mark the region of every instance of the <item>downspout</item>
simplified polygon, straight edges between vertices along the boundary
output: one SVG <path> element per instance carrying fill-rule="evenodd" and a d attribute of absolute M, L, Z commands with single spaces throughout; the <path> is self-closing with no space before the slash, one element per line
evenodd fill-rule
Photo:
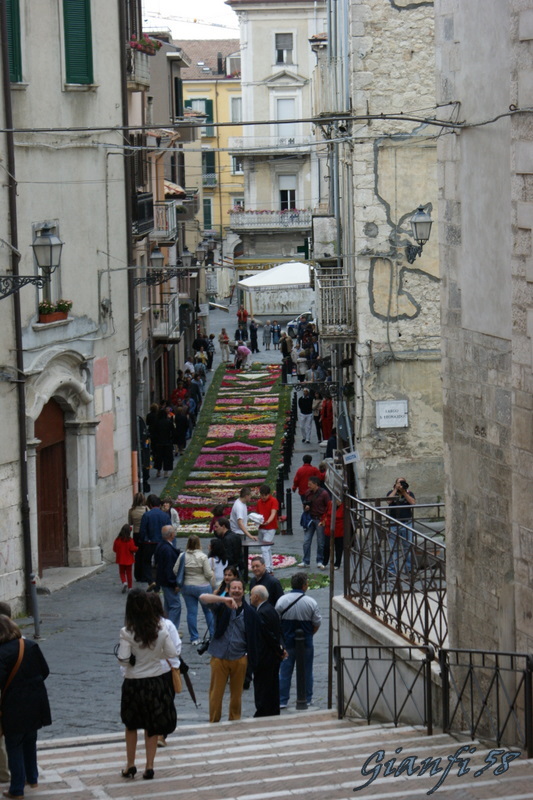
<path fill-rule="evenodd" d="M 31 589 L 33 567 L 32 558 L 28 473 L 26 423 L 25 381 L 19 379 L 24 373 L 24 368 L 20 300 L 19 293 L 15 291 L 13 298 L 16 364 L 18 379 L 16 383 L 18 415 L 19 468 L 20 472 L 20 509 L 23 544 L 25 599 L 26 612 L 33 616 L 34 624 L 38 625 Z M 7 167 L 6 174 L 8 197 L 11 250 L 11 267 L 13 276 L 19 275 L 17 208 L 15 169 L 15 158 L 11 96 L 11 88 L 9 70 L 6 3 L 2 2 L 0 6 L 0 36 L 2 56 L 2 79 L 5 116 Z"/>
<path fill-rule="evenodd" d="M 130 375 L 130 420 L 131 452 L 132 486 L 134 494 L 138 491 L 139 485 L 137 415 L 136 411 L 137 397 L 137 380 L 134 325 L 134 270 L 127 270 L 128 324 Z M 122 126 L 125 138 L 129 132 L 128 99 L 126 64 L 127 59 L 126 46 L 126 25 L 124 4 L 122 0 L 118 0 L 119 18 L 119 48 L 121 63 Z M 131 156 L 129 149 L 125 147 L 124 154 L 124 171 L 127 259 L 128 266 L 133 265 L 132 218 L 132 190 L 129 163 Z"/>

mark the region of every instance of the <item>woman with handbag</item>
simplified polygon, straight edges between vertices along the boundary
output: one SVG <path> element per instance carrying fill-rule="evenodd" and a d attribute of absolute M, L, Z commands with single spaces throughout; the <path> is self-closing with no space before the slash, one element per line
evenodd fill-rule
<path fill-rule="evenodd" d="M 177 718 L 174 703 L 174 692 L 170 682 L 163 674 L 162 660 L 176 658 L 178 654 L 167 630 L 151 603 L 147 593 L 139 589 L 134 589 L 129 592 L 126 604 L 125 625 L 121 630 L 117 657 L 125 669 L 121 700 L 121 719 L 125 726 L 127 766 L 121 773 L 123 778 L 134 778 L 137 771 L 135 761 L 138 729 L 143 729 L 145 733 L 146 765 L 142 777 L 147 780 L 154 778 L 153 764 L 157 748 L 158 735 L 167 735 L 175 731 Z"/>
<path fill-rule="evenodd" d="M 184 569 L 184 575 L 182 587 L 182 594 L 187 610 L 187 621 L 191 644 L 196 645 L 200 642 L 197 625 L 199 598 L 201 594 L 211 593 L 214 576 L 207 557 L 202 551 L 199 536 L 191 535 L 188 539 L 185 553 L 176 562 L 174 566 L 174 572 L 178 576 L 183 557 Z M 207 626 L 212 636 L 214 628 L 213 613 L 207 605 L 201 604 L 205 617 Z"/>
<path fill-rule="evenodd" d="M 37 730 L 52 723 L 45 681 L 49 674 L 49 669 L 45 659 L 37 643 L 28 639 L 23 639 L 20 629 L 9 617 L 0 614 L 0 679 L 2 724 L 11 775 L 9 790 L 2 793 L 7 798 L 23 798 L 26 782 L 33 788 L 37 786 L 38 780 L 37 753 Z"/>

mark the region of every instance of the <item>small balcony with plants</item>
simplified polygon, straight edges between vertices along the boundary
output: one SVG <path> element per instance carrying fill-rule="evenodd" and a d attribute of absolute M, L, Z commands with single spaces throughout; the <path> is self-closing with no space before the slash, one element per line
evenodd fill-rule
<path fill-rule="evenodd" d="M 132 34 L 127 46 L 127 74 L 128 88 L 131 90 L 139 90 L 150 86 L 150 71 L 149 60 L 150 56 L 154 56 L 162 46 L 161 42 L 143 34 L 139 36 Z"/>
<path fill-rule="evenodd" d="M 302 230 L 310 230 L 312 226 L 312 212 L 307 209 L 295 209 L 275 210 L 271 209 L 251 210 L 245 210 L 240 207 L 230 209 L 230 229 L 239 231 L 254 230 L 285 230 L 289 229 Z"/>
<path fill-rule="evenodd" d="M 181 337 L 180 328 L 180 313 L 179 308 L 180 300 L 178 295 L 174 294 L 169 302 L 159 301 L 161 302 L 151 304 L 152 339 L 178 343 Z"/>

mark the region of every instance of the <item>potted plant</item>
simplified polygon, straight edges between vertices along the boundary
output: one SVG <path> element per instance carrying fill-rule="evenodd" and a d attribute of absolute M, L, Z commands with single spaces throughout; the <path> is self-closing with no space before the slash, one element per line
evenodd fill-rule
<path fill-rule="evenodd" d="M 148 55 L 155 55 L 157 51 L 161 48 L 162 44 L 159 40 L 150 37 L 143 34 L 142 36 L 138 37 L 133 33 L 128 44 L 132 50 L 136 50 L 144 53 Z"/>
<path fill-rule="evenodd" d="M 67 319 L 68 313 L 72 307 L 72 301 L 61 299 L 56 302 L 45 300 L 39 302 L 38 309 L 39 316 L 38 320 L 40 324 L 45 324 Z"/>

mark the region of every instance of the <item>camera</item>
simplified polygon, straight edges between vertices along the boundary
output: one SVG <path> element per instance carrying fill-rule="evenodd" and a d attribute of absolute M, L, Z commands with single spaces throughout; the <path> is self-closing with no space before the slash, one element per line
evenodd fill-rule
<path fill-rule="evenodd" d="M 209 638 L 203 641 L 197 646 L 197 653 L 200 655 L 204 654 L 208 649 L 210 642 Z"/>
<path fill-rule="evenodd" d="M 409 484 L 405 481 L 400 481 L 400 486 L 406 491 L 408 490 L 409 486 Z"/>

